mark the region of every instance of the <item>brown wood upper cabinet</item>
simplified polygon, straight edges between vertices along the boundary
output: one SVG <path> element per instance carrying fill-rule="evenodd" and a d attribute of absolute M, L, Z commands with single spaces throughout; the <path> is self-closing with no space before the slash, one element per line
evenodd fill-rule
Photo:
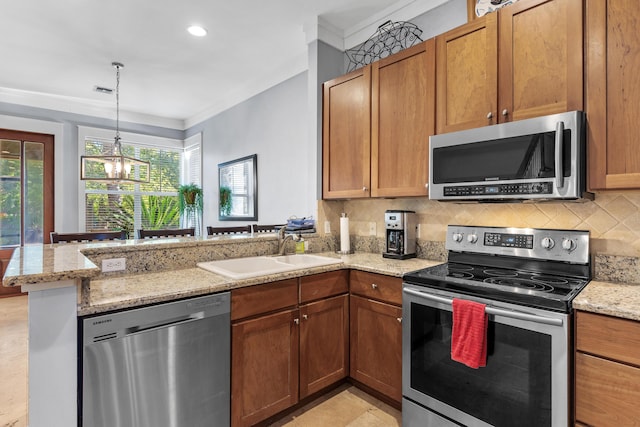
<path fill-rule="evenodd" d="M 437 106 L 436 111 L 437 133 L 442 133 L 568 111 L 583 109 L 583 0 L 521 0 L 437 37 Z"/>
<path fill-rule="evenodd" d="M 323 128 L 323 199 L 382 197 L 423 196 L 427 194 L 428 172 L 428 137 L 435 132 L 435 41 L 431 39 L 341 77 L 324 83 Z"/>
<path fill-rule="evenodd" d="M 637 29 L 640 24 L 640 11 L 637 0 L 586 0 L 586 50 L 586 110 L 588 119 L 589 185 L 590 190 L 607 189 L 631 189 L 640 188 L 640 137 L 637 131 L 637 124 L 640 117 L 640 81 L 637 74 L 640 67 L 640 34 Z"/>

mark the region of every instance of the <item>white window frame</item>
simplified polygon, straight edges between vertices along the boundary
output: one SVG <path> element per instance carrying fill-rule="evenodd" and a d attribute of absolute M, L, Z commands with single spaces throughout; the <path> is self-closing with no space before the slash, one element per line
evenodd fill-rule
<path fill-rule="evenodd" d="M 200 162 L 202 149 L 201 145 L 202 139 L 201 132 L 185 140 L 180 140 L 157 136 L 152 136 L 128 132 L 119 132 L 124 146 L 128 143 L 182 151 L 181 185 L 185 183 L 184 178 L 190 176 L 189 166 L 185 154 L 187 151 L 200 153 Z M 115 136 L 115 131 L 106 129 L 82 126 L 78 126 L 78 156 L 77 161 L 80 162 L 80 156 L 85 155 L 85 145 L 87 139 L 94 139 L 108 141 L 112 141 Z M 85 214 L 86 212 L 85 193 L 86 188 L 85 181 L 78 179 L 79 183 L 78 188 L 78 230 L 86 230 L 86 219 Z M 200 166 L 199 180 L 196 184 L 201 185 L 202 180 L 201 165 Z"/>

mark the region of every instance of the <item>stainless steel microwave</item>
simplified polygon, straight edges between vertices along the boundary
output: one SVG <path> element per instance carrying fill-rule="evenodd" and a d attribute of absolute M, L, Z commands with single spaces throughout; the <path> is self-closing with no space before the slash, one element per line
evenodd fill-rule
<path fill-rule="evenodd" d="M 592 197 L 586 190 L 586 120 L 583 111 L 569 112 L 438 135 L 430 136 L 429 167 L 429 199 L 444 201 L 510 201 L 533 200 L 578 200 Z"/>

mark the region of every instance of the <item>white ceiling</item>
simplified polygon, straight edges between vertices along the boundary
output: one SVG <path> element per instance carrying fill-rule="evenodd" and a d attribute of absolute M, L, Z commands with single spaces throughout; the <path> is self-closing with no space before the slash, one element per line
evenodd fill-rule
<path fill-rule="evenodd" d="M 29 105 L 95 115 L 115 110 L 115 96 L 94 92 L 94 86 L 115 88 L 115 69 L 110 65 L 114 61 L 122 62 L 120 96 L 122 119 L 127 120 L 127 114 L 167 119 L 166 123 L 185 125 L 205 118 L 307 69 L 307 43 L 318 36 L 318 27 L 330 28 L 349 48 L 365 40 L 382 22 L 403 10 L 415 16 L 447 0 L 107 0 L 3 0 L 0 12 L 0 101 Z M 186 27 L 198 23 L 209 31 L 205 38 L 196 38 L 186 32 Z"/>

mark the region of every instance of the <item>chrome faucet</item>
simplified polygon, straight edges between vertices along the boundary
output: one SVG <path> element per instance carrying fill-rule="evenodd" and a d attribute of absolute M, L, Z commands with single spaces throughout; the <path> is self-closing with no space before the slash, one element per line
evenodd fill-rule
<path fill-rule="evenodd" d="M 284 255 L 285 251 L 285 245 L 288 240 L 298 241 L 299 237 L 294 234 L 285 235 L 286 227 L 287 226 L 283 226 L 280 230 L 278 234 L 278 254 L 280 255 Z"/>

